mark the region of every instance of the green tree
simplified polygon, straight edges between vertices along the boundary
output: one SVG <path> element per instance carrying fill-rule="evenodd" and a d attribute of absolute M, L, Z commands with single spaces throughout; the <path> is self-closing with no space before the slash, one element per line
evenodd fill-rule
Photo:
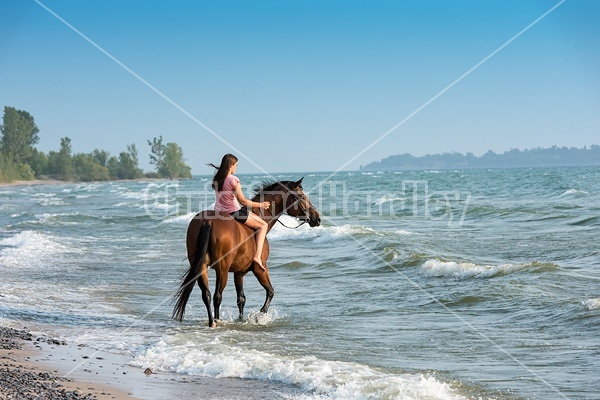
<path fill-rule="evenodd" d="M 110 155 L 107 151 L 103 150 L 95 149 L 92 153 L 94 160 L 99 164 L 103 166 L 107 166 L 108 158 L 109 160 Z"/>
<path fill-rule="evenodd" d="M 167 177 L 171 179 L 192 179 L 191 168 L 185 163 L 182 148 L 175 143 L 170 142 L 165 146 L 163 162 L 159 172 L 163 177 Z"/>
<path fill-rule="evenodd" d="M 73 178 L 74 173 L 74 169 L 72 157 L 71 139 L 67 137 L 62 137 L 60 143 L 60 152 L 50 151 L 48 155 L 48 170 L 49 174 L 61 179 L 69 180 Z"/>
<path fill-rule="evenodd" d="M 138 157 L 138 153 L 135 144 L 127 145 L 127 152 L 121 152 L 119 155 L 117 173 L 117 177 L 120 179 L 136 179 L 141 178 L 143 174 L 142 170 L 138 166 L 139 162 Z"/>
<path fill-rule="evenodd" d="M 191 169 L 185 162 L 182 149 L 175 143 L 162 144 L 162 135 L 157 138 L 153 138 L 153 140 L 147 142 L 151 146 L 150 163 L 155 165 L 157 173 L 161 177 L 173 179 L 180 179 L 178 178 L 188 179 L 192 177 L 191 173 Z"/>
<path fill-rule="evenodd" d="M 39 140 L 38 134 L 39 130 L 36 125 L 34 119 L 28 112 L 7 106 L 4 108 L 3 123 L 0 127 L 2 135 L 0 142 L 0 152 L 9 159 L 13 159 L 15 163 L 19 164 L 26 163 L 31 156 L 34 146 Z"/>
<path fill-rule="evenodd" d="M 119 160 L 114 156 L 111 156 L 108 160 L 106 165 L 109 171 L 110 176 L 114 179 L 118 179 L 119 172 L 120 168 Z"/>
<path fill-rule="evenodd" d="M 151 148 L 150 159 L 150 163 L 154 165 L 158 173 L 163 163 L 165 148 L 162 142 L 163 138 L 160 135 L 159 138 L 155 138 L 151 141 L 148 140 L 148 144 L 149 144 Z"/>
<path fill-rule="evenodd" d="M 34 171 L 35 177 L 39 178 L 43 175 L 48 174 L 48 158 L 45 153 L 34 148 L 30 157 L 28 163 L 33 171 Z"/>
<path fill-rule="evenodd" d="M 107 167 L 98 163 L 95 158 L 93 153 L 83 154 L 85 153 L 79 153 L 73 156 L 73 164 L 75 173 L 80 181 L 101 181 L 110 179 L 109 171 Z"/>
<path fill-rule="evenodd" d="M 10 182 L 21 179 L 19 167 L 13 160 L 5 156 L 4 154 L 0 153 L 0 182 Z"/>

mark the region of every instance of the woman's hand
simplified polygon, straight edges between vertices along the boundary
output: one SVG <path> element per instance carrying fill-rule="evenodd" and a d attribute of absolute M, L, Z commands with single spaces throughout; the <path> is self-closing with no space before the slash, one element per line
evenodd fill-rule
<path fill-rule="evenodd" d="M 264 202 L 260 203 L 257 204 L 259 204 L 259 208 L 261 208 L 267 210 L 270 208 L 270 202 Z"/>

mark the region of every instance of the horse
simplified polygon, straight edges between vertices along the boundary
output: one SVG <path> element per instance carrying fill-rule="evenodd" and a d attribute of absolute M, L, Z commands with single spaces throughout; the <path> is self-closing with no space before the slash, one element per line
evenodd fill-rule
<path fill-rule="evenodd" d="M 266 299 L 260 311 L 266 314 L 275 293 L 271 284 L 267 264 L 269 249 L 268 239 L 265 241 L 261 258 L 265 270 L 261 269 L 253 260 L 256 249 L 255 231 L 243 224 L 234 220 L 229 214 L 216 212 L 212 209 L 197 213 L 188 226 L 186 242 L 190 268 L 183 274 L 181 285 L 175 295 L 176 302 L 172 317 L 179 322 L 183 320 L 187 303 L 196 281 L 201 289 L 202 299 L 208 312 L 208 327 L 216 327 L 216 320 L 220 320 L 220 310 L 222 295 L 227 283 L 229 272 L 233 273 L 240 319 L 242 319 L 246 300 L 243 289 L 244 276 L 251 270 L 266 292 Z M 319 213 L 302 190 L 302 178 L 298 181 L 281 181 L 264 183 L 255 193 L 252 202 L 271 202 L 270 211 L 255 209 L 251 210 L 268 223 L 268 231 L 270 231 L 283 213 L 297 218 L 303 223 L 308 222 L 311 227 L 319 226 L 321 222 Z M 214 297 L 214 317 L 211 309 L 211 295 L 208 282 L 208 271 L 210 267 L 216 271 L 216 283 Z"/>

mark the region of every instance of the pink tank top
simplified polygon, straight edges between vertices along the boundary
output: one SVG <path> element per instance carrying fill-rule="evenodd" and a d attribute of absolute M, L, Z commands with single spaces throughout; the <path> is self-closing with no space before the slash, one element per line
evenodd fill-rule
<path fill-rule="evenodd" d="M 225 178 L 222 189 L 221 191 L 215 190 L 216 199 L 214 209 L 218 212 L 225 212 L 230 213 L 239 210 L 241 206 L 237 199 L 235 195 L 235 188 L 241 181 L 234 175 L 230 174 Z"/>

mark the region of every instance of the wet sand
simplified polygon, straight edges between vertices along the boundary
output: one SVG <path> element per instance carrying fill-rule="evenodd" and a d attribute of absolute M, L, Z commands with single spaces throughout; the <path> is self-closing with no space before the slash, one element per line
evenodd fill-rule
<path fill-rule="evenodd" d="M 191 377 L 129 366 L 130 357 L 123 355 L 99 351 L 85 346 L 78 346 L 61 341 L 30 333 L 26 330 L 0 326 L 0 399 L 35 399 L 68 400 L 144 399 L 155 400 L 184 398 L 205 399 L 274 399 L 289 398 L 289 389 L 277 383 L 263 381 L 223 378 Z"/>
<path fill-rule="evenodd" d="M 62 346 L 66 346 L 65 342 L 37 337 L 25 331 L 0 326 L 0 399 L 130 399 L 134 398 L 126 390 L 102 383 L 98 380 L 68 378 L 63 370 L 49 361 L 54 355 L 54 350 Z"/>

